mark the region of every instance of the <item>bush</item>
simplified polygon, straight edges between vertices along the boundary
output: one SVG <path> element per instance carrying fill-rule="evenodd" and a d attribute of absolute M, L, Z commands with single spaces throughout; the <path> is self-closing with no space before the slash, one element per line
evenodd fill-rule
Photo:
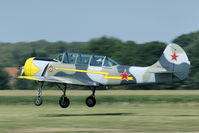
<path fill-rule="evenodd" d="M 10 78 L 9 80 L 9 75 L 6 71 L 5 72 L 3 68 L 0 68 L 0 89 L 3 90 L 7 89 L 11 89 L 11 87 L 9 83 L 9 82 Z"/>

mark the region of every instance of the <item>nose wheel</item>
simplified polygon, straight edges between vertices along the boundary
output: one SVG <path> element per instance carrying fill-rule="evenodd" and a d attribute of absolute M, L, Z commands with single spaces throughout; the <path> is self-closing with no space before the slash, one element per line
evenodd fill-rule
<path fill-rule="evenodd" d="M 41 93 L 42 95 L 42 90 L 44 83 L 45 82 L 41 82 L 41 86 L 42 87 L 38 88 L 38 94 L 35 98 L 34 103 L 37 107 L 38 106 L 42 105 L 43 101 L 42 103 Z"/>
<path fill-rule="evenodd" d="M 88 107 L 94 107 L 96 103 L 95 94 L 96 87 L 93 87 L 92 91 L 92 95 L 88 97 L 87 97 L 85 102 Z"/>
<path fill-rule="evenodd" d="M 43 102 L 41 97 L 39 96 L 38 95 L 35 99 L 34 103 L 37 107 L 38 106 L 42 105 Z"/>

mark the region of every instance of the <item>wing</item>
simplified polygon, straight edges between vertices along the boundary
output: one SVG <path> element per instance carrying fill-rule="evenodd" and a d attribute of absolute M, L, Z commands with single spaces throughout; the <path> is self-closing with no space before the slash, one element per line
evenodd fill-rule
<path fill-rule="evenodd" d="M 18 76 L 17 78 L 21 79 L 25 79 L 37 81 L 51 82 L 58 83 L 74 84 L 77 85 L 92 86 L 97 86 L 97 83 L 93 81 L 93 82 L 84 81 L 80 81 L 74 78 L 59 77 L 55 76 L 50 76 L 46 77 L 42 76 Z"/>

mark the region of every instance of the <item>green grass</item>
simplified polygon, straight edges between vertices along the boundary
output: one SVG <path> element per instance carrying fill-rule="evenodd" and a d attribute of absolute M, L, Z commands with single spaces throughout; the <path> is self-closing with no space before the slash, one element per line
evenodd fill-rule
<path fill-rule="evenodd" d="M 65 109 L 60 108 L 58 105 L 46 105 L 38 107 L 29 105 L 0 105 L 0 129 L 1 133 L 10 133 L 14 132 L 19 133 L 27 132 L 31 133 L 48 132 L 55 132 L 60 133 L 64 132 L 69 133 L 78 133 L 76 132 L 85 133 L 121 133 L 141 132 L 152 133 L 166 133 L 170 132 L 174 133 L 189 132 L 195 132 L 195 133 L 199 131 L 199 104 L 128 104 L 130 105 L 122 104 L 101 104 L 93 108 L 89 108 L 85 106 L 79 105 L 71 105 L 69 108 Z"/>
<path fill-rule="evenodd" d="M 100 96 L 96 96 L 97 102 L 97 104 L 112 103 L 128 103 L 132 104 L 137 103 L 151 104 L 156 103 L 180 103 L 199 102 L 199 96 L 197 95 L 121 95 L 116 96 L 112 95 L 106 96 L 98 95 Z M 33 103 L 35 96 L 0 96 L 0 105 L 14 105 L 18 104 L 23 105 L 28 105 L 33 104 Z M 60 96 L 42 96 L 42 97 L 44 104 L 50 104 L 54 105 L 58 103 Z M 71 104 L 78 105 L 82 105 L 87 97 L 88 96 L 69 96 L 69 98 L 71 102 Z"/>
<path fill-rule="evenodd" d="M 47 132 L 56 133 L 130 133 L 134 132 L 155 133 L 181 133 L 185 132 L 196 133 L 199 131 L 199 95 L 197 90 L 195 94 L 194 91 L 172 91 L 127 91 L 99 91 L 96 96 L 97 102 L 96 106 L 93 108 L 89 108 L 84 104 L 85 98 L 91 93 L 87 91 L 69 91 L 68 96 L 71 101 L 71 105 L 66 109 L 59 108 L 58 102 L 61 92 L 55 91 L 46 91 L 43 97 L 43 105 L 38 107 L 33 105 L 33 101 L 37 91 L 0 91 L 0 133 L 49 133 Z"/>
<path fill-rule="evenodd" d="M 107 96 L 112 95 L 116 96 L 125 95 L 199 95 L 199 90 L 97 90 L 96 93 L 97 96 Z M 34 96 L 37 94 L 37 90 L 36 89 L 34 90 L 0 90 L 0 96 Z M 91 91 L 87 90 L 67 90 L 67 95 L 72 96 L 87 96 L 91 94 Z M 58 96 L 62 95 L 62 92 L 59 90 L 43 90 L 42 93 L 43 91 L 42 95 L 47 96 Z"/>

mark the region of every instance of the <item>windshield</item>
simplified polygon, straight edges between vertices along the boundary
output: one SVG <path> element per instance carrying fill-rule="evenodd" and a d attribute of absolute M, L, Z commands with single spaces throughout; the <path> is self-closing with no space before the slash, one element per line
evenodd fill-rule
<path fill-rule="evenodd" d="M 61 62 L 62 60 L 63 54 L 64 53 L 60 54 L 54 59 Z"/>
<path fill-rule="evenodd" d="M 117 62 L 110 58 L 105 56 L 90 55 L 86 54 L 70 53 L 61 53 L 63 54 L 59 54 L 55 59 L 55 60 L 68 64 L 80 64 L 84 65 L 99 66 L 99 67 L 104 66 L 111 66 L 120 65 Z"/>

